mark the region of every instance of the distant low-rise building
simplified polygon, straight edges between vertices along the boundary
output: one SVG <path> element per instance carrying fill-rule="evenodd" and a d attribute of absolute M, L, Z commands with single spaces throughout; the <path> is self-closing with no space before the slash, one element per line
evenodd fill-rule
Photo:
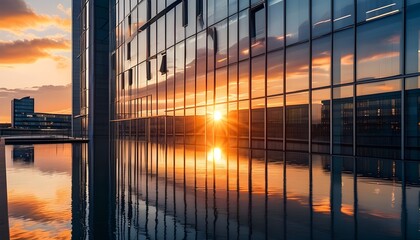
<path fill-rule="evenodd" d="M 34 99 L 29 97 L 25 97 L 21 99 L 13 99 L 11 103 L 11 110 L 12 128 L 29 129 L 71 129 L 71 115 L 67 114 L 36 113 L 34 110 Z"/>
<path fill-rule="evenodd" d="M 0 129 L 10 128 L 11 127 L 11 123 L 0 123 Z"/>

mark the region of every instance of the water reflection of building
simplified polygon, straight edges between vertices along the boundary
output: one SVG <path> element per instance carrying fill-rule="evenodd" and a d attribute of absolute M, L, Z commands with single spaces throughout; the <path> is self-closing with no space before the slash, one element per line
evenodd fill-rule
<path fill-rule="evenodd" d="M 13 146 L 13 151 L 12 153 L 13 157 L 13 161 L 16 162 L 33 163 L 34 161 L 34 146 L 30 145 L 29 146 L 21 145 L 15 145 L 17 146 Z"/>
<path fill-rule="evenodd" d="M 109 164 L 109 153 L 102 148 L 108 144 L 108 140 L 100 141 L 97 139 L 87 144 L 73 144 L 72 191 L 72 236 L 76 239 L 115 239 L 114 233 L 115 223 L 115 217 L 114 213 L 115 209 L 115 200 L 114 196 L 115 182 L 113 170 Z"/>
<path fill-rule="evenodd" d="M 151 239 L 161 239 L 165 236 L 171 236 L 175 239 L 182 238 L 245 238 L 292 239 L 306 239 L 312 236 L 318 236 L 324 239 L 355 238 L 366 238 L 397 239 L 405 235 L 409 239 L 418 237 L 418 225 L 412 224 L 420 220 L 420 215 L 417 210 L 420 199 L 419 163 L 373 159 L 357 159 L 350 157 L 333 157 L 325 155 L 310 155 L 303 153 L 284 153 L 275 151 L 215 148 L 196 145 L 166 145 L 128 140 L 115 141 L 117 178 L 116 236 L 126 239 L 136 235 L 145 236 Z M 380 232 L 371 231 L 372 228 L 382 228 Z"/>
<path fill-rule="evenodd" d="M 0 239 L 5 239 L 5 240 L 9 239 L 9 230 L 8 209 L 7 186 L 6 175 L 5 149 L 5 144 L 4 140 L 0 139 Z"/>

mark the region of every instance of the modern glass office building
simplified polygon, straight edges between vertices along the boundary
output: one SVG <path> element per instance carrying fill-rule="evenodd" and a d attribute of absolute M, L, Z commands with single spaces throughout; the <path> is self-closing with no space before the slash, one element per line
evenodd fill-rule
<path fill-rule="evenodd" d="M 293 151 L 401 159 L 420 159 L 420 0 L 206 0 L 119 0 L 111 8 L 114 12 L 115 47 L 111 54 L 112 68 L 117 76 L 111 83 L 111 126 L 116 137 L 127 137 L 169 143 L 220 145 L 239 148 Z"/>
<path fill-rule="evenodd" d="M 30 129 L 71 129 L 71 116 L 67 114 L 38 113 L 34 111 L 34 102 L 35 104 L 34 98 L 26 97 L 19 99 L 13 99 L 11 102 L 11 117 L 12 121 L 11 128 Z"/>
<path fill-rule="evenodd" d="M 73 20 L 73 56 L 73 107 L 72 111 L 73 119 L 73 136 L 93 139 L 97 137 L 108 137 L 109 133 L 109 56 L 110 49 L 109 46 L 109 2 L 106 0 L 75 0 L 72 2 Z"/>

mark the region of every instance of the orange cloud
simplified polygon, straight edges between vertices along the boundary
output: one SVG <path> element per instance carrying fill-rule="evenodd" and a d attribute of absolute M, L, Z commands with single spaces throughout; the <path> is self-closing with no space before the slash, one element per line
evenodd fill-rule
<path fill-rule="evenodd" d="M 0 30 L 4 30 L 18 34 L 27 29 L 31 29 L 42 30 L 47 27 L 54 26 L 62 29 L 69 32 L 71 28 L 71 18 L 64 19 L 57 16 L 53 16 L 38 14 L 36 13 L 30 8 L 27 5 L 23 0 L 2 0 L 2 5 L 0 9 Z"/>
<path fill-rule="evenodd" d="M 38 38 L 40 39 L 25 40 L 21 40 L 5 42 L 0 42 L 0 64 L 24 64 L 37 62 L 36 61 L 41 58 L 52 58 L 58 63 L 59 67 L 65 67 L 63 63 L 66 63 L 65 58 L 58 56 L 52 55 L 51 51 L 69 51 L 71 46 L 70 41 L 65 39 L 60 39 Z"/>

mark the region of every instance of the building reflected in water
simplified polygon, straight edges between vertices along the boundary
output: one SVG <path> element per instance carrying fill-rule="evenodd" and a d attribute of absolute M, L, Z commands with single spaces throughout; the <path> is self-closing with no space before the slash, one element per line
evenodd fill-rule
<path fill-rule="evenodd" d="M 169 145 L 131 140 L 120 140 L 113 142 L 116 149 L 117 198 L 116 211 L 116 238 L 126 240 L 139 235 L 154 239 L 182 239 L 186 238 L 201 239 L 205 238 L 216 239 L 307 239 L 311 238 L 328 239 L 398 239 L 402 238 L 415 239 L 420 237 L 418 224 L 420 220 L 420 178 L 419 163 L 405 161 L 331 156 L 327 155 L 311 155 L 304 153 L 285 153 L 278 151 L 253 150 L 191 145 Z"/>
<path fill-rule="evenodd" d="M 13 161 L 20 162 L 28 164 L 33 164 L 34 160 L 34 146 L 30 145 L 24 146 L 26 145 L 15 145 L 17 146 L 13 146 Z"/>

